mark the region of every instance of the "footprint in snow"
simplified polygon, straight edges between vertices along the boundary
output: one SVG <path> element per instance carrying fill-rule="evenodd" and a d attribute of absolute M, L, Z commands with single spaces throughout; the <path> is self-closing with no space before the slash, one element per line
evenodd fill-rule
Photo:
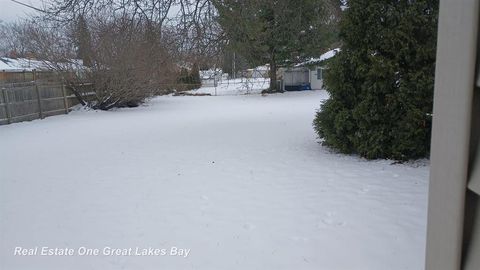
<path fill-rule="evenodd" d="M 292 236 L 294 237 L 291 237 L 291 241 L 292 240 L 296 242 L 307 242 L 309 239 L 305 237 L 296 236 Z"/>
<path fill-rule="evenodd" d="M 256 228 L 255 227 L 254 225 L 249 223 L 245 223 L 243 226 L 244 229 L 248 231 L 250 231 Z"/>
<path fill-rule="evenodd" d="M 325 218 L 321 219 L 321 224 L 319 224 L 319 228 L 324 227 L 324 225 L 333 226 L 337 227 L 338 226 L 344 226 L 346 223 L 344 221 L 338 220 L 335 218 L 336 214 L 335 212 L 327 212 Z"/>
<path fill-rule="evenodd" d="M 345 224 L 345 222 L 336 220 L 331 218 L 324 218 L 326 219 L 322 219 L 322 223 L 326 225 L 333 226 L 344 226 Z"/>
<path fill-rule="evenodd" d="M 357 192 L 360 194 L 365 194 L 369 192 L 370 191 L 369 187 L 365 186 L 359 191 Z"/>

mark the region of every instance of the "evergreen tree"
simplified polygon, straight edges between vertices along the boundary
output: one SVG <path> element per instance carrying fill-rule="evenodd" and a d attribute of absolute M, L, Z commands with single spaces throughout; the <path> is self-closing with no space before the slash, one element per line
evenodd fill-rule
<path fill-rule="evenodd" d="M 74 34 L 74 42 L 76 46 L 77 50 L 77 58 L 83 60 L 84 66 L 92 66 L 92 48 L 91 35 L 86 21 L 84 17 L 80 15 L 77 20 L 75 25 Z"/>
<path fill-rule="evenodd" d="M 341 152 L 358 154 L 369 159 L 380 158 L 390 158 L 400 160 L 425 157 L 429 154 L 434 78 L 437 23 L 438 11 L 438 0 L 349 0 L 349 7 L 345 12 L 340 28 L 340 35 L 344 43 L 343 49 L 331 62 L 325 80 L 330 97 L 321 107 L 314 121 L 314 128 L 327 145 Z"/>
<path fill-rule="evenodd" d="M 190 71 L 191 83 L 194 84 L 194 87 L 197 88 L 201 87 L 201 84 L 200 71 L 199 67 L 197 63 L 194 63 L 192 67 L 192 70 Z"/>
<path fill-rule="evenodd" d="M 191 69 L 190 70 L 186 68 L 182 68 L 177 79 L 177 82 L 182 85 L 180 85 L 180 89 L 185 90 L 197 89 L 201 87 L 201 83 L 200 72 L 198 64 L 194 63 Z"/>
<path fill-rule="evenodd" d="M 334 9 L 340 7 L 339 0 L 246 0 L 242 1 L 234 0 L 214 0 L 214 4 L 219 13 L 218 20 L 224 31 L 232 47 L 253 65 L 262 65 L 266 63 L 270 63 L 270 91 L 276 91 L 276 73 L 277 65 L 288 60 L 297 60 L 318 54 L 331 40 L 324 38 L 333 36 L 324 34 L 333 29 L 336 21 Z"/>

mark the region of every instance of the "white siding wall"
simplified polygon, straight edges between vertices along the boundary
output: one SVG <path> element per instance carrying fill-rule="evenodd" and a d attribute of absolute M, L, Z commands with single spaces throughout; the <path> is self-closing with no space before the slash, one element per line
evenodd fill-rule
<path fill-rule="evenodd" d="M 310 70 L 310 80 L 311 88 L 314 90 L 319 90 L 323 88 L 323 77 L 322 75 L 322 79 L 319 80 L 318 77 L 318 69 L 320 69 L 320 67 L 315 67 L 314 69 Z"/>
<path fill-rule="evenodd" d="M 310 73 L 308 69 L 304 68 L 295 68 L 293 69 L 286 70 L 283 72 L 283 76 L 284 84 L 287 86 L 305 84 L 303 83 L 308 83 L 310 80 Z"/>

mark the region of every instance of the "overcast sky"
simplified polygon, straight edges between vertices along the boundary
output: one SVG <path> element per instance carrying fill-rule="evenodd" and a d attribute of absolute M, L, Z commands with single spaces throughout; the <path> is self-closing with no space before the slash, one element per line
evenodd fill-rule
<path fill-rule="evenodd" d="M 0 0 L 0 20 L 8 22 L 16 21 L 20 18 L 25 17 L 27 13 L 30 13 L 34 11 L 29 8 L 25 7 L 13 2 L 10 0 Z M 40 7 L 41 7 L 42 0 L 18 0 L 18 1 L 35 6 Z"/>

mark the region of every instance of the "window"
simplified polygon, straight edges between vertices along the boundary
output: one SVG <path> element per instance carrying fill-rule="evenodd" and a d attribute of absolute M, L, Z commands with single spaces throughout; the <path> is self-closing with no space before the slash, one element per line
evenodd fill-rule
<path fill-rule="evenodd" d="M 321 68 L 317 68 L 317 80 L 323 80 L 323 69 Z"/>

